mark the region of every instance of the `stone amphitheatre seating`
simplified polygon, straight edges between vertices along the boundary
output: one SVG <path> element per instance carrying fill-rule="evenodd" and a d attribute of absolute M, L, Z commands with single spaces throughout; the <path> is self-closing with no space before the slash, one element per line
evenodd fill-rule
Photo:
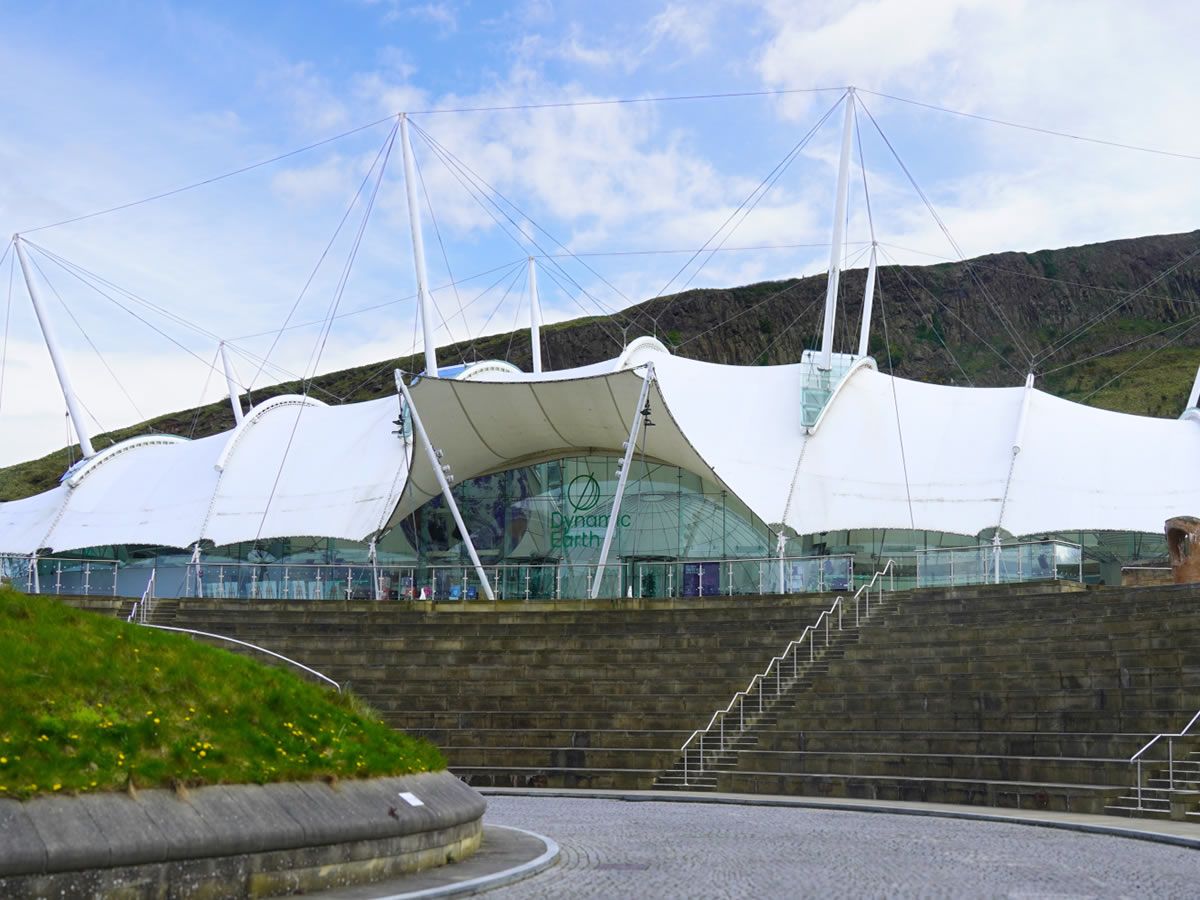
<path fill-rule="evenodd" d="M 948 589 L 892 594 L 859 631 L 848 628 L 727 753 L 709 752 L 701 778 L 693 772 L 689 788 L 1101 811 L 1105 806 L 1126 807 L 1135 774 L 1127 759 L 1155 733 L 1178 730 L 1200 707 L 1200 587 L 1075 590 L 1049 584 Z M 426 736 L 444 749 L 453 770 L 474 784 L 614 788 L 670 787 L 678 782 L 679 746 L 832 601 L 825 595 L 791 598 L 716 598 L 668 607 L 551 609 L 528 603 L 493 610 L 420 612 L 393 603 L 337 602 L 266 603 L 225 600 L 162 602 L 159 621 L 253 641 L 344 681 L 398 728 Z M 1200 788 L 1200 765 L 1184 758 L 1175 774 Z M 1156 806 L 1166 814 L 1172 805 L 1161 796 Z"/>
<path fill-rule="evenodd" d="M 745 749 L 719 760 L 714 785 L 725 790 L 1046 808 L 1087 812 L 1130 810 L 1135 772 L 1127 760 L 1155 734 L 1180 730 L 1200 707 L 1200 590 L 1191 587 L 1051 593 L 1026 587 L 1019 591 L 1000 587 L 919 592 L 905 597 L 869 625 L 863 639 L 829 662 L 828 669 L 800 679 L 774 709 L 774 720 L 744 741 Z M 1177 763 L 1176 779 L 1200 789 L 1200 766 L 1188 759 Z M 1171 805 L 1160 792 L 1144 792 L 1143 805 L 1167 814 Z M 1158 763 L 1147 765 L 1147 776 L 1157 776 Z"/>

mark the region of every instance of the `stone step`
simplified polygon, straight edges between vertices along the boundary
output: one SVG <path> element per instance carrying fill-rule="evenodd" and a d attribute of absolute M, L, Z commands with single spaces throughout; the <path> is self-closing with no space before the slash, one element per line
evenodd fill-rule
<path fill-rule="evenodd" d="M 977 779 L 926 778 L 903 776 L 864 776 L 840 774 L 801 774 L 767 773 L 738 770 L 719 775 L 718 787 L 720 791 L 882 800 L 893 800 L 1034 809 L 1047 809 L 1072 812 L 1100 813 L 1110 798 L 1115 798 L 1121 791 L 1108 785 L 1068 784 Z"/>

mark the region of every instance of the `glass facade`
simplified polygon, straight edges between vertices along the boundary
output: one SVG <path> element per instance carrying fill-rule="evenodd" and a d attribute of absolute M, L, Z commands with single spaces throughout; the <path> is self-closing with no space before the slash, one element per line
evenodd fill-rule
<path fill-rule="evenodd" d="M 866 581 L 890 559 L 896 560 L 896 587 L 917 585 L 919 551 L 992 546 L 992 530 L 974 536 L 909 529 L 858 529 L 789 537 L 786 568 L 769 560 L 778 552 L 771 529 L 728 492 L 681 468 L 634 457 L 600 595 L 648 597 L 770 593 L 779 590 L 841 590 Z M 203 548 L 199 574 L 187 550 L 138 546 L 100 547 L 39 559 L 37 577 L 42 592 L 140 595 L 155 568 L 159 596 L 245 596 L 268 598 L 399 596 L 470 599 L 480 593 L 465 544 L 442 497 L 437 497 L 404 519 L 377 543 L 377 565 L 371 568 L 366 543 L 320 538 L 294 537 Z M 453 487 L 456 500 L 482 562 L 501 597 L 584 597 L 594 576 L 617 485 L 617 457 L 598 455 L 565 457 L 475 478 Z M 1003 543 L 1062 540 L 1081 547 L 1080 571 L 1086 583 L 1121 584 L 1121 566 L 1165 560 L 1165 536 L 1124 532 L 1072 531 L 1021 536 L 1000 532 Z M 31 580 L 27 557 L 0 559 L 0 573 L 21 585 Z M 386 568 L 386 587 L 376 591 L 381 566 Z"/>
<path fill-rule="evenodd" d="M 598 561 L 617 484 L 617 457 L 585 456 L 554 460 L 473 479 L 453 488 L 462 515 L 483 565 L 522 563 L 589 565 Z M 768 556 L 774 549 L 770 529 L 735 497 L 681 468 L 634 458 L 615 530 L 609 559 L 636 560 L 718 559 Z M 410 561 L 420 566 L 469 564 L 468 553 L 444 500 L 438 496 L 412 514 L 379 543 L 380 558 L 390 561 Z"/>

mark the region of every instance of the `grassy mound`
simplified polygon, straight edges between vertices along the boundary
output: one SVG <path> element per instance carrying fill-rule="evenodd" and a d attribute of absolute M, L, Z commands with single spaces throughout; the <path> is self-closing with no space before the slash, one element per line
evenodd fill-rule
<path fill-rule="evenodd" d="M 131 788 L 385 776 L 444 769 L 446 762 L 436 747 L 388 728 L 357 700 L 304 681 L 289 673 L 189 639 L 73 609 L 45 597 L 28 597 L 0 585 L 0 797 L 23 798 L 45 793 L 125 790 Z"/>

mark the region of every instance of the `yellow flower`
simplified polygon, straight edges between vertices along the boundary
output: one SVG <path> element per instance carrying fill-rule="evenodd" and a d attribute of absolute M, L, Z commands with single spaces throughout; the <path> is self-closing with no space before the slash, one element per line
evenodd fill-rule
<path fill-rule="evenodd" d="M 206 751 L 202 750 L 198 754 L 200 758 L 204 758 L 206 755 Z"/>
<path fill-rule="evenodd" d="M 2 765 L 7 764 L 8 760 L 7 757 L 0 757 L 0 765 Z"/>
<path fill-rule="evenodd" d="M 156 716 L 153 720 L 153 723 L 156 724 L 156 725 L 160 723 L 160 719 Z"/>
<path fill-rule="evenodd" d="M 61 788 L 61 784 L 56 782 L 53 786 L 53 790 L 58 792 Z"/>

